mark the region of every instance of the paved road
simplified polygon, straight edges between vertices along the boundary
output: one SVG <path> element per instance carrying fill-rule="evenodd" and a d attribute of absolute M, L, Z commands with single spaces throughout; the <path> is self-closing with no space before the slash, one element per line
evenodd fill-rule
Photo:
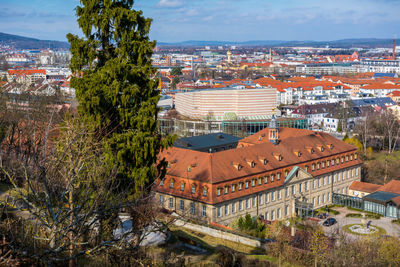
<path fill-rule="evenodd" d="M 328 234 L 337 235 L 343 226 L 350 224 L 361 224 L 361 218 L 354 218 L 344 217 L 349 213 L 360 213 L 360 212 L 349 210 L 346 208 L 334 208 L 341 213 L 333 217 L 339 222 L 333 226 L 327 227 L 323 227 L 325 232 Z M 382 228 L 386 230 L 387 235 L 389 235 L 400 238 L 400 225 L 391 223 L 392 218 L 383 217 L 380 219 L 367 219 L 367 221 L 371 221 L 371 225 L 377 226 Z M 347 233 L 350 238 L 355 239 L 361 236 L 349 234 Z M 322 224 L 322 220 L 320 223 Z"/>

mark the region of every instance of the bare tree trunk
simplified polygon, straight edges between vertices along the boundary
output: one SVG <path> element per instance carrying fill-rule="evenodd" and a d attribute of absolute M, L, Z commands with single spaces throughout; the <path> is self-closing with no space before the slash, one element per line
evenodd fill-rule
<path fill-rule="evenodd" d="M 69 248 L 69 252 L 70 258 L 69 263 L 69 267 L 74 267 L 75 265 L 74 259 L 72 257 L 74 252 L 73 237 L 73 232 L 71 227 L 69 235 L 69 239 L 70 243 Z M 71 226 L 72 227 L 74 218 L 73 217 L 73 186 L 71 183 L 71 188 L 69 194 L 69 202 L 70 214 L 70 218 Z"/>

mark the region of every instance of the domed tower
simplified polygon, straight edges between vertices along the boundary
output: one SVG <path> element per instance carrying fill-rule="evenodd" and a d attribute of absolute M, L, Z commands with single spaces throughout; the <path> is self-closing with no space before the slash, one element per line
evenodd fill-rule
<path fill-rule="evenodd" d="M 231 56 L 232 54 L 230 50 L 227 51 L 228 64 L 231 64 Z"/>
<path fill-rule="evenodd" d="M 274 112 L 274 108 L 272 118 L 269 124 L 269 141 L 275 145 L 279 144 L 278 143 L 279 135 L 279 128 L 278 128 Z"/>

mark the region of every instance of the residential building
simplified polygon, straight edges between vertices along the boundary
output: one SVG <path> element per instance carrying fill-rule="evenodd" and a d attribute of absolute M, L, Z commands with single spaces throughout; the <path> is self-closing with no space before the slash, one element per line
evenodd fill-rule
<path fill-rule="evenodd" d="M 207 153 L 174 147 L 170 148 L 158 156 L 160 160 L 164 158 L 168 163 L 167 172 L 165 178 L 156 182 L 155 191 L 155 197 L 162 207 L 172 210 L 183 216 L 201 221 L 218 223 L 226 225 L 247 213 L 253 216 L 261 216 L 268 220 L 279 220 L 296 215 L 301 216 L 311 215 L 312 210 L 332 203 L 332 194 L 340 192 L 346 194 L 353 181 L 359 181 L 361 176 L 360 167 L 362 163 L 355 147 L 333 137 L 326 133 L 300 129 L 278 128 L 273 119 L 269 127 L 253 135 L 238 141 L 238 148 L 212 153 Z"/>

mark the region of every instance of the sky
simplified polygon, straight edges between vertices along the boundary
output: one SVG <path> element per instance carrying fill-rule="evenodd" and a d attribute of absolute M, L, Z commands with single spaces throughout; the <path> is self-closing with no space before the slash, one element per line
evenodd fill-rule
<path fill-rule="evenodd" d="M 353 38 L 387 38 L 400 37 L 400 0 L 136 0 L 133 8 L 142 10 L 144 15 L 153 19 L 150 38 L 162 42 L 178 42 L 188 40 L 247 41 L 254 40 L 305 40 L 326 41 Z M 0 0 L 0 32 L 20 35 L 42 39 L 66 41 L 66 33 L 82 34 L 77 24 L 74 8 L 81 3 L 77 0 Z"/>

